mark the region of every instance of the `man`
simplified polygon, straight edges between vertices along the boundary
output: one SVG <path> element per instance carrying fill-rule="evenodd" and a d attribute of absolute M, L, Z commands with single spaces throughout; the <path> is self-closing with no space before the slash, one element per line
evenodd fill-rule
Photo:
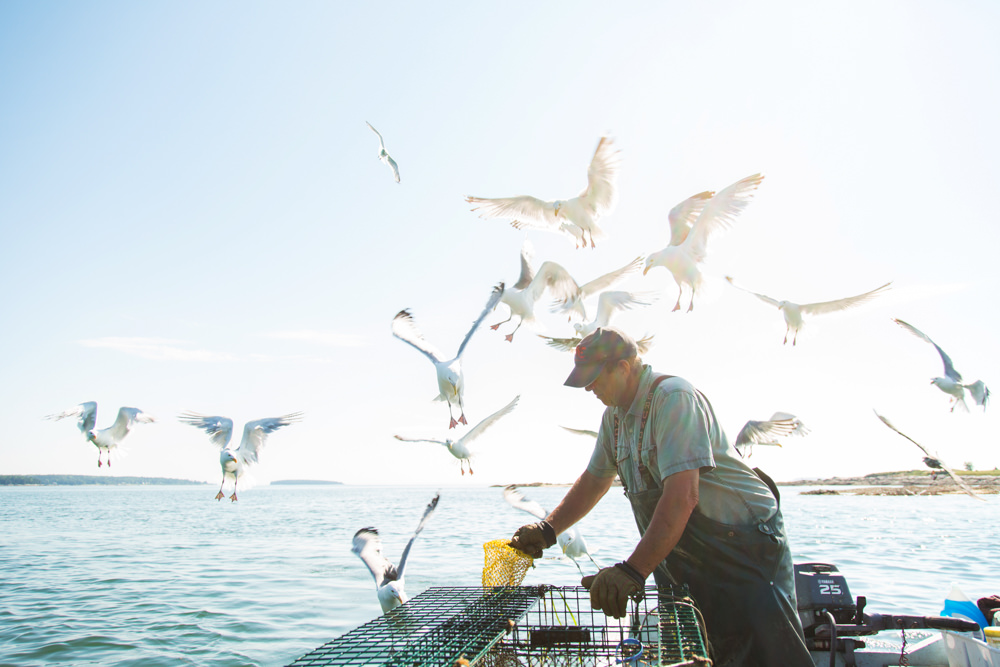
<path fill-rule="evenodd" d="M 814 664 L 804 643 L 796 607 L 793 567 L 775 491 L 740 459 L 717 422 L 709 401 L 685 379 L 657 374 L 638 358 L 636 343 L 623 332 L 607 328 L 597 330 L 582 340 L 575 350 L 575 367 L 564 384 L 589 390 L 607 406 L 590 463 L 555 510 L 543 521 L 519 528 L 510 544 L 537 558 L 556 541 L 556 536 L 583 518 L 609 489 L 616 474 L 620 476 L 642 538 L 625 561 L 583 579 L 595 608 L 617 618 L 625 616 L 629 595 L 641 590 L 651 573 L 658 585 L 686 584 L 704 617 L 715 666 L 810 667 Z"/>

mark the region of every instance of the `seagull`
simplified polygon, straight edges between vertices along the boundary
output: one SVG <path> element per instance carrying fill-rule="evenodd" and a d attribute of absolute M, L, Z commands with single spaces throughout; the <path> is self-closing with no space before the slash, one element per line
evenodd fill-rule
<path fill-rule="evenodd" d="M 118 412 L 117 418 L 112 426 L 95 431 L 97 403 L 92 401 L 88 401 L 60 413 L 44 417 L 56 421 L 68 417 L 78 417 L 77 426 L 87 440 L 93 443 L 99 450 L 98 467 L 102 466 L 101 455 L 107 451 L 107 466 L 111 466 L 111 451 L 117 448 L 128 434 L 135 423 L 152 423 L 156 420 L 151 416 L 137 408 L 131 407 L 121 407 Z"/>
<path fill-rule="evenodd" d="M 470 476 L 473 472 L 471 462 L 472 453 L 468 445 L 504 416 L 510 413 L 516 406 L 520 396 L 518 395 L 506 406 L 483 420 L 456 441 L 449 439 L 444 440 L 422 439 L 409 438 L 398 435 L 393 436 L 398 440 L 406 442 L 426 442 L 443 445 L 448 449 L 449 453 L 460 461 L 461 474 L 465 475 L 465 466 L 468 462 Z"/>
<path fill-rule="evenodd" d="M 612 318 L 621 310 L 629 310 L 636 306 L 648 306 L 656 300 L 656 295 L 650 292 L 636 293 L 625 291 L 607 291 L 601 293 L 598 299 L 598 306 L 597 313 L 594 319 L 588 322 L 577 322 L 573 324 L 576 334 L 582 339 L 599 328 L 607 328 L 610 324 Z"/>
<path fill-rule="evenodd" d="M 662 266 L 669 270 L 678 286 L 679 294 L 673 311 L 680 310 L 684 284 L 691 289 L 691 297 L 687 311 L 692 311 L 694 298 L 700 288 L 702 281 L 700 266 L 707 258 L 708 242 L 713 235 L 730 227 L 738 214 L 748 206 L 755 191 L 764 178 L 760 173 L 747 177 L 727 187 L 708 199 L 710 192 L 700 193 L 676 206 L 671 210 L 671 244 L 659 251 L 650 254 L 645 260 L 644 275 L 653 267 Z M 685 229 L 690 224 L 690 230 Z"/>
<path fill-rule="evenodd" d="M 400 177 L 397 164 L 385 149 L 384 142 L 382 136 L 371 124 L 366 121 L 366 123 L 371 130 L 378 136 L 379 142 L 379 152 L 378 157 L 382 162 L 390 167 L 393 173 L 393 176 L 396 183 L 400 183 Z"/>
<path fill-rule="evenodd" d="M 589 552 L 586 541 L 575 524 L 556 537 L 557 541 L 564 554 L 571 559 L 580 571 L 582 576 L 583 572 L 577 559 L 587 556 L 599 570 L 600 566 Z M 545 520 L 548 514 L 537 501 L 528 500 L 515 485 L 509 485 L 503 489 L 503 497 L 512 507 L 526 512 L 536 517 L 540 520 Z"/>
<path fill-rule="evenodd" d="M 575 282 L 566 270 L 555 262 L 545 261 L 536 273 L 531 263 L 533 248 L 526 239 L 521 249 L 521 271 L 518 281 L 511 287 L 504 290 L 500 301 L 509 307 L 510 314 L 507 319 L 489 326 L 491 330 L 495 330 L 515 317 L 519 318 L 518 325 L 504 338 L 511 343 L 514 335 L 521 326 L 526 323 L 531 326 L 535 323 L 534 307 L 537 302 L 548 289 L 560 300 L 569 300 L 578 288 Z"/>
<path fill-rule="evenodd" d="M 588 185 L 577 197 L 567 200 L 545 201 L 526 195 L 504 198 L 483 198 L 468 196 L 466 202 L 480 205 L 472 211 L 481 211 L 480 218 L 512 218 L 511 225 L 518 229 L 535 229 L 566 234 L 574 238 L 577 248 L 585 247 L 589 241 L 591 248 L 595 247 L 594 238 L 602 238 L 606 235 L 597 223 L 600 218 L 611 211 L 616 203 L 617 191 L 616 179 L 619 166 L 618 153 L 613 146 L 613 140 L 608 137 L 601 137 L 588 169 Z"/>
<path fill-rule="evenodd" d="M 415 325 L 412 315 L 407 309 L 398 312 L 392 321 L 392 331 L 393 335 L 421 352 L 431 360 L 436 370 L 439 394 L 434 400 L 448 402 L 450 418 L 449 428 L 454 428 L 458 423 L 467 424 L 464 412 L 463 398 L 464 388 L 464 378 L 461 366 L 461 357 L 471 337 L 488 314 L 499 302 L 505 289 L 502 282 L 493 289 L 486 306 L 467 333 L 454 358 L 446 361 L 440 352 L 426 341 Z M 461 416 L 456 420 L 453 415 L 453 404 L 457 404 Z"/>
<path fill-rule="evenodd" d="M 574 351 L 585 336 L 578 335 L 574 337 L 566 338 L 560 338 L 550 337 L 539 334 L 539 337 L 543 338 L 549 346 L 564 351 Z M 651 348 L 654 335 L 650 334 L 635 341 L 639 355 L 645 355 Z"/>
<path fill-rule="evenodd" d="M 642 257 L 637 257 L 632 261 L 619 269 L 605 274 L 580 286 L 576 282 L 561 266 L 557 265 L 565 274 L 565 278 L 570 286 L 568 295 L 557 295 L 556 305 L 551 310 L 555 313 L 566 313 L 570 322 L 574 319 L 584 322 L 587 318 L 583 300 L 605 292 L 630 274 L 638 271 L 642 262 Z"/>
<path fill-rule="evenodd" d="M 384 614 L 408 601 L 408 597 L 404 590 L 404 571 L 410 550 L 416 538 L 420 533 L 439 502 L 439 492 L 432 499 L 426 508 L 417 528 L 404 549 L 400 558 L 398 567 L 389 562 L 382 553 L 381 539 L 376 528 L 368 527 L 358 530 L 353 537 L 352 550 L 365 564 L 374 578 L 377 590 L 377 596 Z"/>
<path fill-rule="evenodd" d="M 734 446 L 742 456 L 745 448 L 748 457 L 752 455 L 752 449 L 754 445 L 783 446 L 776 440 L 780 436 L 803 436 L 809 433 L 809 429 L 798 418 L 791 414 L 782 412 L 775 412 L 769 420 L 762 421 L 748 420 L 737 436 Z"/>
<path fill-rule="evenodd" d="M 981 379 L 971 384 L 962 384 L 962 375 L 954 369 L 951 359 L 934 341 L 911 325 L 899 319 L 892 320 L 917 337 L 933 345 L 939 354 L 944 364 L 944 377 L 932 378 L 931 383 L 950 396 L 951 412 L 960 404 L 964 411 L 969 411 L 964 398 L 965 390 L 968 390 L 976 404 L 985 408 L 990 394 L 989 390 Z"/>
<path fill-rule="evenodd" d="M 793 346 L 796 346 L 797 334 L 803 326 L 803 315 L 820 315 L 845 310 L 862 304 L 883 293 L 890 288 L 891 282 L 885 284 L 866 293 L 831 301 L 803 304 L 799 304 L 785 300 L 780 300 L 739 287 L 730 276 L 726 276 L 726 280 L 735 287 L 751 294 L 763 301 L 778 308 L 782 312 L 786 325 L 786 331 L 783 344 L 787 343 L 788 332 L 793 332 Z"/>
<path fill-rule="evenodd" d="M 885 417 L 876 412 L 876 416 L 888 427 L 917 446 L 925 455 L 923 459 L 924 463 L 933 469 L 942 469 L 952 478 L 965 493 L 977 499 L 985 501 L 985 499 L 976 493 L 954 472 L 946 465 L 939 455 L 931 452 L 911 438 L 900 431 Z"/>
<path fill-rule="evenodd" d="M 222 469 L 222 482 L 215 498 L 220 501 L 224 496 L 223 489 L 227 479 L 233 479 L 233 492 L 230 498 L 231 502 L 237 502 L 237 487 L 239 479 L 244 476 L 251 465 L 257 463 L 259 454 L 265 443 L 269 434 L 283 427 L 300 420 L 302 412 L 291 413 L 278 417 L 266 418 L 247 422 L 244 427 L 242 439 L 238 447 L 234 448 L 229 447 L 233 431 L 233 420 L 223 416 L 208 416 L 192 412 L 185 412 L 178 416 L 180 421 L 202 429 L 210 435 L 211 442 L 220 448 L 220 465 Z"/>

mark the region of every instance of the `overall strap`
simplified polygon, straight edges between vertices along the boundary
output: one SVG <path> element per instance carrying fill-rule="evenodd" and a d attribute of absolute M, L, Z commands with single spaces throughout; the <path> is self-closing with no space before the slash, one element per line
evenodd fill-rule
<path fill-rule="evenodd" d="M 639 455 L 641 450 L 645 428 L 650 411 L 653 395 L 656 388 L 660 383 L 675 376 L 663 375 L 654 379 L 646 395 L 641 416 L 637 443 L 637 465 L 640 476 L 649 475 Z M 613 430 L 614 454 L 616 465 L 619 459 L 618 457 L 620 428 L 618 415 L 613 415 Z M 619 469 L 619 476 L 622 480 L 623 488 L 625 485 L 624 479 Z"/>

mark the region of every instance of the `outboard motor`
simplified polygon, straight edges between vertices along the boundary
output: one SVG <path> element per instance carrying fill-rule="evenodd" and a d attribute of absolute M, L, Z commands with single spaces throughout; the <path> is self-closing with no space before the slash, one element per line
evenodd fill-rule
<path fill-rule="evenodd" d="M 860 596 L 853 602 L 845 579 L 834 565 L 822 563 L 794 564 L 797 607 L 809 651 L 829 651 L 830 665 L 834 665 L 838 654 L 842 656 L 844 665 L 856 666 L 854 651 L 865 647 L 865 643 L 853 637 L 873 635 L 884 630 L 924 629 L 929 628 L 966 632 L 978 631 L 979 627 L 975 622 L 949 617 L 870 614 L 865 613 L 866 597 Z"/>
<path fill-rule="evenodd" d="M 830 613 L 838 624 L 846 624 L 854 622 L 857 616 L 857 607 L 852 598 L 844 576 L 840 574 L 838 568 L 831 564 L 813 562 L 794 565 L 796 595 L 799 616 L 806 638 L 813 637 L 817 626 L 830 624 L 826 612 Z"/>

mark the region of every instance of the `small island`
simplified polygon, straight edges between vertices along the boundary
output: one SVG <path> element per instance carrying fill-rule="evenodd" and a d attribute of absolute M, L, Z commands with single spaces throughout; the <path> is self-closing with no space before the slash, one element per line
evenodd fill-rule
<path fill-rule="evenodd" d="M 90 485 L 113 486 L 136 485 L 203 485 L 207 482 L 169 478 L 125 476 L 118 477 L 108 476 L 78 475 L 0 475 L 0 486 L 69 486 Z"/>
<path fill-rule="evenodd" d="M 859 477 L 836 477 L 824 479 L 806 479 L 787 482 L 779 482 L 778 486 L 854 487 L 843 491 L 828 488 L 806 491 L 802 495 L 838 495 L 842 494 L 890 496 L 905 495 L 935 495 L 959 493 L 964 492 L 945 471 L 911 470 L 905 471 L 873 473 Z M 954 471 L 963 481 L 978 494 L 1000 494 L 1000 469 L 981 471 Z"/>

